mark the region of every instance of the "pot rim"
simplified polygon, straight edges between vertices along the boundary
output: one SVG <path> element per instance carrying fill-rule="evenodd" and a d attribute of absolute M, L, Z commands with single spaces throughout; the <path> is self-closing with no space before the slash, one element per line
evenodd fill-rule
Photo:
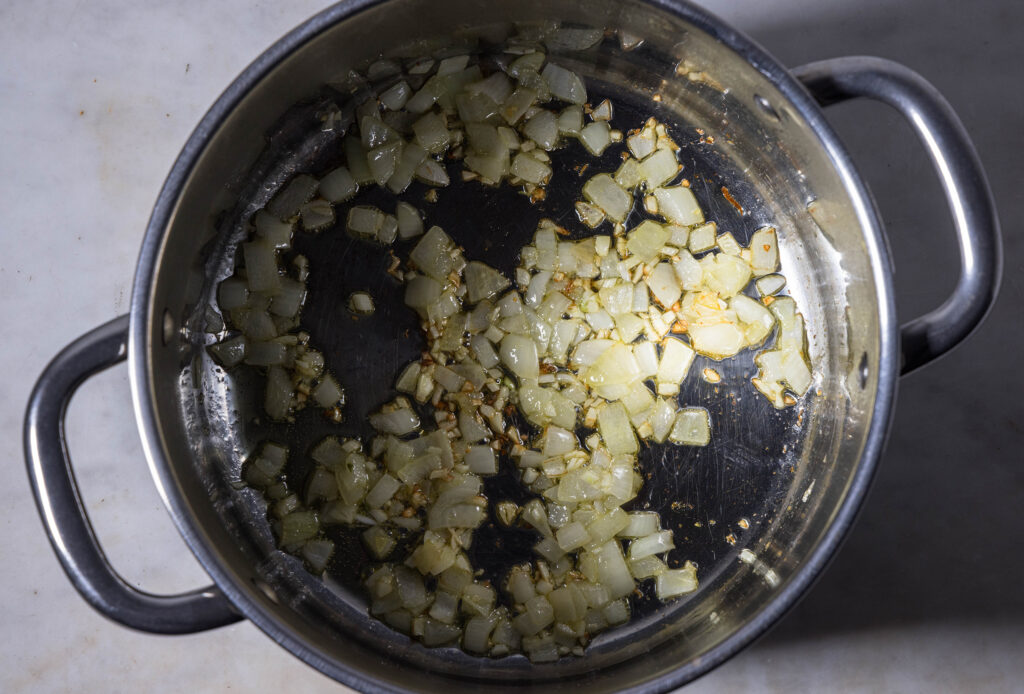
<path fill-rule="evenodd" d="M 203 117 L 178 156 L 158 196 L 143 239 L 131 296 L 128 356 L 133 405 L 146 458 L 156 486 L 185 542 L 224 594 L 245 617 L 300 659 L 340 682 L 364 692 L 389 692 L 395 690 L 315 649 L 268 613 L 251 595 L 253 588 L 235 579 L 192 516 L 171 471 L 156 416 L 151 375 L 152 323 L 155 319 L 152 295 L 164 237 L 183 187 L 210 140 L 245 96 L 274 68 L 309 41 L 336 24 L 387 0 L 348 0 L 329 7 L 297 26 L 260 55 L 232 82 Z M 877 293 L 880 333 L 877 392 L 862 457 L 853 474 L 844 500 L 822 538 L 793 578 L 748 622 L 702 656 L 660 677 L 629 688 L 636 692 L 659 692 L 676 688 L 712 670 L 765 633 L 805 594 L 835 553 L 861 508 L 887 437 L 899 372 L 899 341 L 891 274 L 891 262 L 879 215 L 871 195 L 854 164 L 813 97 L 790 72 L 752 40 L 712 14 L 683 0 L 647 0 L 648 4 L 681 17 L 733 50 L 769 79 L 812 128 L 828 154 L 854 206 L 863 233 Z"/>

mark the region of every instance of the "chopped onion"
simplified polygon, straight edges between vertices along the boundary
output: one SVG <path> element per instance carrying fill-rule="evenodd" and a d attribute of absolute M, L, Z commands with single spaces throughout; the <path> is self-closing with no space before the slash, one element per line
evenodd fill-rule
<path fill-rule="evenodd" d="M 759 278 L 755 283 L 758 292 L 763 296 L 771 296 L 776 294 L 782 290 L 786 284 L 786 280 L 784 276 L 779 274 L 770 274 Z"/>
<path fill-rule="evenodd" d="M 530 338 L 520 335 L 510 334 L 502 338 L 500 346 L 500 359 L 516 376 L 526 379 L 536 379 L 539 375 L 539 364 L 536 344 Z"/>
<path fill-rule="evenodd" d="M 294 228 L 294 223 L 279 220 L 264 210 L 261 210 L 255 214 L 254 224 L 257 236 L 268 245 L 278 249 L 289 249 Z M 333 213 L 330 218 L 333 220 Z M 222 300 L 222 308 L 224 308 Z"/>
<path fill-rule="evenodd" d="M 303 205 L 300 212 L 303 228 L 308 231 L 319 231 L 334 223 L 334 212 L 331 203 L 323 199 L 317 198 Z"/>
<path fill-rule="evenodd" d="M 775 272 L 778 266 L 778 252 L 775 228 L 765 227 L 757 231 L 752 235 L 749 247 L 751 251 L 751 267 L 755 276 L 762 276 Z M 761 292 L 765 294 L 772 294 L 776 292 Z"/>
<path fill-rule="evenodd" d="M 549 62 L 540 73 L 554 96 L 564 101 L 575 104 L 582 104 L 586 102 L 587 95 L 585 87 L 579 76 L 572 72 L 553 63 Z"/>
<path fill-rule="evenodd" d="M 674 152 L 669 149 L 659 149 L 645 159 L 640 162 L 640 170 L 648 189 L 653 190 L 675 178 L 682 167 L 678 162 Z M 659 197 L 659 206 L 662 201 Z"/>
<path fill-rule="evenodd" d="M 674 442 L 686 445 L 697 446 L 706 446 L 710 441 L 710 418 L 706 409 L 697 407 L 689 407 L 679 411 L 669 437 Z"/>
<path fill-rule="evenodd" d="M 556 115 L 549 111 L 541 110 L 526 121 L 522 128 L 522 133 L 543 149 L 549 150 L 554 147 L 558 137 L 558 127 Z"/>
<path fill-rule="evenodd" d="M 401 436 L 415 431 L 420 426 L 420 421 L 417 415 L 411 409 L 401 408 L 392 411 L 375 414 L 370 416 L 370 424 L 380 432 Z"/>
<path fill-rule="evenodd" d="M 704 217 L 698 202 L 689 187 L 679 186 L 655 189 L 653 194 L 657 200 L 659 213 L 672 223 L 684 226 L 690 226 L 704 223 Z"/>
<path fill-rule="evenodd" d="M 368 315 L 374 313 L 375 307 L 371 295 L 365 292 L 353 292 L 349 298 L 349 309 L 354 313 Z"/>
<path fill-rule="evenodd" d="M 607 174 L 599 174 L 588 180 L 583 187 L 583 194 L 590 202 L 603 210 L 609 218 L 619 222 L 623 221 L 631 209 L 633 200 L 629 194 L 616 184 L 615 180 Z"/>
<path fill-rule="evenodd" d="M 629 560 L 638 560 L 652 555 L 661 554 L 675 548 L 672 536 L 672 531 L 668 530 L 662 530 L 643 537 L 632 540 L 629 544 Z"/>
<path fill-rule="evenodd" d="M 656 594 L 660 600 L 664 600 L 695 591 L 697 587 L 696 566 L 689 561 L 682 569 L 668 570 L 658 575 L 655 584 Z"/>
<path fill-rule="evenodd" d="M 551 167 L 528 154 L 522 153 L 517 155 L 512 161 L 510 170 L 511 174 L 529 183 L 540 185 L 546 184 L 550 178 L 552 173 Z"/>
<path fill-rule="evenodd" d="M 595 121 L 582 128 L 579 134 L 580 141 L 590 153 L 596 156 L 600 156 L 611 143 L 610 127 L 606 121 Z"/>
<path fill-rule="evenodd" d="M 712 222 L 698 227 L 690 231 L 688 244 L 690 252 L 695 253 L 700 253 L 714 248 L 717 243 L 717 228 L 716 223 Z"/>
<path fill-rule="evenodd" d="M 553 220 L 541 220 L 514 273 L 515 288 L 504 273 L 464 254 L 439 226 L 425 230 L 421 213 L 406 201 L 394 201 L 394 215 L 368 205 L 345 206 L 347 232 L 387 246 L 400 239 L 417 239 L 405 265 L 395 257 L 387 271 L 404 285 L 404 302 L 418 315 L 426 342 L 421 357 L 403 367 L 395 381 L 399 397 L 368 417 L 378 434 L 366 441 L 326 437 L 309 450 L 310 465 L 285 466 L 287 450 L 268 444 L 244 467 L 243 478 L 265 494 L 281 545 L 317 572 L 325 570 L 334 546 L 320 534 L 323 524 L 359 527 L 369 555 L 384 563 L 367 578 L 371 613 L 430 647 L 458 643 L 472 653 L 502 656 L 521 651 L 536 663 L 575 653 L 597 632 L 630 619 L 629 597 L 639 582 L 654 578 L 657 597 L 667 600 L 697 589 L 696 567 L 671 568 L 664 557 L 675 546 L 656 513 L 626 513 L 621 506 L 636 497 L 643 481 L 636 465 L 641 442 L 702 446 L 711 441 L 708 411 L 675 403 L 697 352 L 717 360 L 765 343 L 779 324 L 772 349 L 753 355 L 759 371 L 751 383 L 778 408 L 791 404 L 812 385 L 802 318 L 791 298 L 774 295 L 784 288 L 774 228 L 755 231 L 747 248 L 705 219 L 689 185 L 667 186 L 682 169 L 666 125 L 650 119 L 625 139 L 629 151 L 614 174 L 599 172 L 584 183 L 575 213 L 591 229 L 611 220 L 614 233 L 576 240 Z M 242 244 L 243 269 L 217 287 L 218 308 L 208 325 L 243 333 L 209 346 L 210 355 L 227 368 L 243 361 L 266 372 L 264 407 L 270 420 L 286 422 L 307 403 L 319 405 L 334 422 L 341 422 L 346 393 L 299 327 L 309 265 L 304 257 L 276 253 L 291 248 L 297 215 L 307 232 L 333 224 L 336 204 L 350 201 L 371 181 L 398 195 L 416 178 L 430 186 L 448 186 L 447 160 L 461 161 L 461 180 L 496 185 L 507 179 L 538 203 L 558 166 L 553 151 L 562 136 L 574 136 L 596 157 L 624 135 L 608 125 L 614 109 L 608 99 L 586 109 L 592 121 L 583 126 L 585 87 L 578 74 L 547 62 L 540 45 L 592 45 L 604 34 L 542 22 L 520 26 L 506 57 L 491 63 L 466 54 L 434 59 L 380 60 L 372 65 L 352 117 L 333 107 L 330 128 L 349 128 L 342 142 L 347 162 L 323 177 L 295 176 L 253 220 L 254 234 Z M 501 589 L 513 600 L 498 608 L 495 590 L 477 575 L 466 551 L 476 529 L 491 516 L 507 527 L 519 520 L 540 534 L 534 561 L 512 570 Z M 482 476 L 498 474 L 500 456 L 509 455 L 531 502 L 486 498 Z M 348 303 L 354 313 L 372 313 L 374 300 L 365 292 L 353 292 Z M 637 193 L 645 198 L 638 215 L 661 215 L 624 229 Z M 568 104 L 559 113 L 544 106 L 553 97 Z M 746 296 L 753 277 L 764 302 Z M 292 467 L 311 471 L 296 483 Z"/>

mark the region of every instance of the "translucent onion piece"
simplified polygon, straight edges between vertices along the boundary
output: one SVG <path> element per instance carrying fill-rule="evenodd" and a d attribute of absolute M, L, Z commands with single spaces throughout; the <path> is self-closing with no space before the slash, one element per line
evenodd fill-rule
<path fill-rule="evenodd" d="M 624 220 L 631 209 L 633 201 L 631 196 L 619 186 L 609 174 L 598 174 L 590 179 L 583 187 L 583 193 L 587 200 L 601 209 L 613 220 L 620 222 Z"/>
<path fill-rule="evenodd" d="M 549 62 L 540 73 L 554 96 L 564 101 L 575 104 L 582 104 L 586 102 L 587 96 L 586 89 L 580 77 L 574 73 L 553 63 Z"/>
<path fill-rule="evenodd" d="M 654 195 L 657 200 L 659 213 L 672 223 L 685 226 L 690 226 L 704 223 L 704 218 L 698 202 L 689 187 L 679 186 L 666 188 L 658 188 L 654 190 Z"/>

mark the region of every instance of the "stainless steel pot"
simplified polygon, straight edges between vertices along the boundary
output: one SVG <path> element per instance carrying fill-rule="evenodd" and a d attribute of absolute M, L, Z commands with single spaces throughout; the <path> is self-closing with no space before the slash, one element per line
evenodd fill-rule
<path fill-rule="evenodd" d="M 290 33 L 254 62 L 222 95 L 188 141 L 161 192 L 143 242 L 129 313 L 87 334 L 62 351 L 44 371 L 30 400 L 25 429 L 26 458 L 37 503 L 57 556 L 77 590 L 101 613 L 132 628 L 161 633 L 190 633 L 248 618 L 294 654 L 331 677 L 364 691 L 512 689 L 540 686 L 592 691 L 661 691 L 683 684 L 721 663 L 766 630 L 807 588 L 839 545 L 864 497 L 886 435 L 899 376 L 949 351 L 979 324 L 995 296 L 1001 269 L 997 217 L 981 165 L 958 118 L 929 84 L 904 67 L 874 58 L 843 58 L 787 70 L 742 35 L 694 6 L 672 0 L 530 1 L 513 3 L 354 0 L 332 7 Z M 720 388 L 698 383 L 689 395 L 709 405 L 717 426 L 712 446 L 682 461 L 677 453 L 649 450 L 640 461 L 651 474 L 643 501 L 661 510 L 686 552 L 700 558 L 702 588 L 690 599 L 659 607 L 641 604 L 631 624 L 598 637 L 583 657 L 537 666 L 520 657 L 481 660 L 451 649 L 425 649 L 367 617 L 362 597 L 343 580 L 325 582 L 306 573 L 294 559 L 277 551 L 255 494 L 234 484 L 257 431 L 245 376 L 226 376 L 206 357 L 203 318 L 216 282 L 230 272 L 245 220 L 295 171 L 321 171 L 332 163 L 336 134 L 311 127 L 323 88 L 393 45 L 499 41 L 514 21 L 551 19 L 623 31 L 644 38 L 642 46 L 626 52 L 613 40 L 558 59 L 586 76 L 594 94 L 611 94 L 627 116 L 656 112 L 685 127 L 683 153 L 710 216 L 728 224 L 742 240 L 762 224 L 778 225 L 789 286 L 806 317 L 818 388 L 795 410 L 780 415 L 754 396 L 747 382 L 750 360 L 725 366 Z M 152 474 L 180 531 L 215 583 L 184 595 L 158 596 L 138 591 L 120 578 L 102 554 L 76 487 L 61 428 L 67 402 L 86 377 L 128 359 L 135 409 Z M 934 161 L 951 207 L 962 253 L 961 277 L 950 299 L 936 311 L 898 327 L 893 304 L 890 263 L 882 226 L 868 191 L 817 105 L 857 97 L 887 102 L 908 117 Z M 354 384 L 352 428 L 383 398 L 382 385 L 417 347 L 401 340 L 383 283 L 384 317 L 355 337 L 330 317 L 331 292 L 344 292 L 346 283 L 380 282 L 378 261 L 338 233 L 308 242 L 320 263 L 335 264 L 334 287 L 313 288 L 304 319 L 344 379 Z M 557 210 L 577 193 L 555 188 L 540 210 L 525 215 L 514 196 L 475 204 L 479 189 L 454 187 L 429 214 L 476 254 L 501 266 L 544 210 Z M 734 546 L 723 540 L 740 515 L 751 521 Z M 744 204 L 741 214 L 716 193 L 720 185 Z M 312 423 L 295 435 L 311 437 L 318 432 Z M 715 137 L 714 146 L 695 134 L 698 128 Z M 459 233 L 471 226 L 478 242 Z"/>

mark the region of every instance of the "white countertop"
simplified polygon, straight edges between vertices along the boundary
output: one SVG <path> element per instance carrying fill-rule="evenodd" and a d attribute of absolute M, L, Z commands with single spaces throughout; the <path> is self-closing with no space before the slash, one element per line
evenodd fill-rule
<path fill-rule="evenodd" d="M 79 334 L 126 311 L 136 255 L 151 206 L 177 153 L 206 109 L 247 63 L 288 30 L 324 6 L 315 0 L 269 3 L 238 0 L 159 2 L 53 0 L 47 3 L 9 3 L 0 10 L 0 311 L 8 332 L 0 351 L 8 373 L 0 390 L 0 457 L 5 461 L 0 496 L 5 541 L 0 546 L 3 619 L 0 623 L 0 692 L 25 692 L 340 691 L 344 689 L 289 655 L 248 622 L 192 636 L 161 637 L 133 632 L 102 619 L 74 593 L 45 539 L 26 481 L 21 446 L 23 410 L 31 385 L 49 358 Z M 830 569 L 806 599 L 760 642 L 687 689 L 692 692 L 889 691 L 1020 691 L 1024 682 L 1024 600 L 1021 592 L 1024 491 L 1024 379 L 1019 354 L 1024 335 L 1020 306 L 1024 258 L 1018 221 L 1023 217 L 1024 85 L 1024 4 L 996 0 L 952 6 L 915 0 L 902 3 L 717 0 L 706 5 L 747 32 L 788 65 L 843 54 L 875 54 L 900 60 L 921 72 L 945 93 L 968 126 L 989 172 L 1006 232 L 1006 276 L 1000 303 L 982 331 L 952 356 L 903 382 L 888 451 L 861 519 Z M 150 480 L 132 417 L 126 369 L 120 366 L 86 383 L 70 407 L 67 430 L 75 467 L 95 528 L 112 562 L 130 582 L 153 593 L 191 589 L 210 582 L 175 531 Z M 923 152 L 897 117 L 878 105 L 852 104 L 829 112 L 876 194 L 893 241 L 901 315 L 912 316 L 936 305 L 955 281 L 955 248 L 945 205 Z"/>

